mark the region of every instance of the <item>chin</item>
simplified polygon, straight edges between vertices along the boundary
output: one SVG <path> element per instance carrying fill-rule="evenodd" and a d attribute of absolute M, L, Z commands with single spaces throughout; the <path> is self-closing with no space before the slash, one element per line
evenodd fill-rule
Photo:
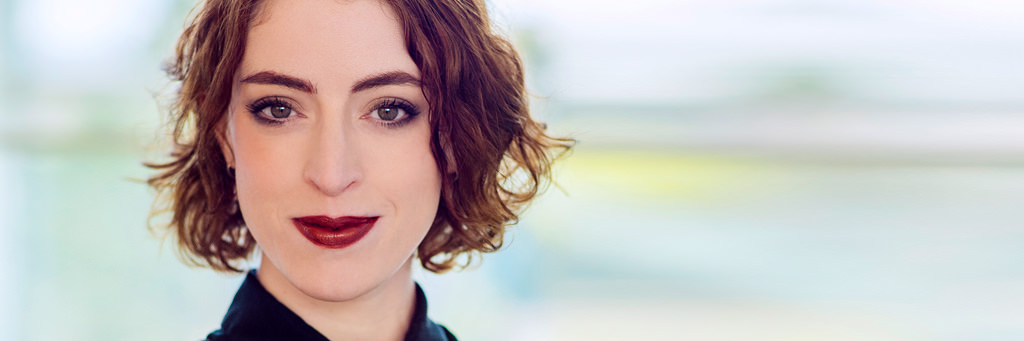
<path fill-rule="evenodd" d="M 371 264 L 367 262 L 355 262 L 355 264 L 336 263 L 327 265 L 319 265 L 309 264 L 313 267 L 304 269 L 304 273 L 298 274 L 289 279 L 295 287 L 309 297 L 328 302 L 341 302 L 353 300 L 373 291 L 379 287 L 386 285 L 396 276 L 401 276 L 400 271 L 407 267 L 408 260 L 390 269 L 391 264 Z"/>
<path fill-rule="evenodd" d="M 293 283 L 305 295 L 320 301 L 331 302 L 343 302 L 352 300 L 361 297 L 373 289 L 369 286 L 365 285 L 338 285 L 331 283 L 324 285 L 316 284 L 305 286 L 297 283 Z"/>
<path fill-rule="evenodd" d="M 314 244 L 300 234 L 289 224 L 289 228 L 269 229 L 285 233 L 265 235 L 259 233 L 267 229 L 253 229 L 257 242 L 262 240 L 279 241 L 278 243 L 269 243 L 263 250 L 263 263 L 260 267 L 271 266 L 279 284 L 283 281 L 306 297 L 325 302 L 344 302 L 360 298 L 378 289 L 396 285 L 404 286 L 406 281 L 411 281 L 411 261 L 417 245 L 423 239 L 421 235 L 405 233 L 395 236 L 385 232 L 398 230 L 389 219 L 381 219 L 373 230 L 358 242 L 342 249 L 332 250 Z"/>

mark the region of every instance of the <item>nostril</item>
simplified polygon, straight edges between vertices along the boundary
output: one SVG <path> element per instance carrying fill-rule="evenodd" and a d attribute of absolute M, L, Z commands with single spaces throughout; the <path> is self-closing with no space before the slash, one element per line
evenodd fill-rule
<path fill-rule="evenodd" d="M 328 196 L 338 196 L 350 189 L 359 182 L 362 176 L 362 161 L 360 154 L 358 137 L 341 122 L 321 122 L 313 135 L 309 136 L 310 148 L 306 152 L 306 163 L 305 176 L 308 182 L 320 192 Z"/>
<path fill-rule="evenodd" d="M 310 166 L 307 170 L 307 182 L 320 192 L 328 196 L 337 196 L 350 189 L 356 185 L 361 177 L 358 166 L 348 163 L 342 163 L 320 162 L 319 165 Z"/>

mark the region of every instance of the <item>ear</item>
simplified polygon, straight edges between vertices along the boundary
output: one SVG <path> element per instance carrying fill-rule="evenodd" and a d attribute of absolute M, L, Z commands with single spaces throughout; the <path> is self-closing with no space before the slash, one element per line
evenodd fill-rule
<path fill-rule="evenodd" d="M 235 165 L 232 145 L 230 136 L 232 135 L 229 130 L 229 126 L 227 123 L 230 114 L 225 114 L 223 118 L 216 125 L 214 134 L 228 168 L 235 168 Z"/>

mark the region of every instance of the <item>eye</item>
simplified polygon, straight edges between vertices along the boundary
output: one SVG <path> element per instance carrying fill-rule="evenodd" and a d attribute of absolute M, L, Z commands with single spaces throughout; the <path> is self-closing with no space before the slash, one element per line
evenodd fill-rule
<path fill-rule="evenodd" d="M 417 106 L 406 100 L 399 98 L 385 98 L 376 103 L 367 115 L 372 121 L 381 126 L 388 128 L 398 128 L 410 122 L 419 115 L 419 110 Z"/>
<path fill-rule="evenodd" d="M 289 120 L 290 117 L 300 115 L 293 109 L 293 105 L 286 99 L 279 97 L 266 97 L 258 100 L 246 106 L 249 112 L 253 113 L 253 117 L 261 123 L 272 124 L 281 124 Z"/>
<path fill-rule="evenodd" d="M 271 106 L 267 106 L 260 111 L 265 114 L 274 118 L 281 119 L 287 118 L 293 114 L 293 112 L 291 108 L 287 106 L 277 105 L 273 105 Z"/>
<path fill-rule="evenodd" d="M 371 116 L 375 116 L 375 117 L 384 121 L 391 122 L 395 121 L 399 119 L 403 118 L 408 115 L 404 109 L 396 106 L 383 106 L 376 109 L 371 112 Z"/>

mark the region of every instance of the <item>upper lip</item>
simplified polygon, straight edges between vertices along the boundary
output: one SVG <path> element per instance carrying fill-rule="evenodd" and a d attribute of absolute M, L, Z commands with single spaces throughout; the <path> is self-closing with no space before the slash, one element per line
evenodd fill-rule
<path fill-rule="evenodd" d="M 319 216 L 308 216 L 292 218 L 298 222 L 310 226 L 334 229 L 339 229 L 347 227 L 370 222 L 377 219 L 379 217 L 363 216 L 346 216 L 334 218 L 321 215 Z"/>

